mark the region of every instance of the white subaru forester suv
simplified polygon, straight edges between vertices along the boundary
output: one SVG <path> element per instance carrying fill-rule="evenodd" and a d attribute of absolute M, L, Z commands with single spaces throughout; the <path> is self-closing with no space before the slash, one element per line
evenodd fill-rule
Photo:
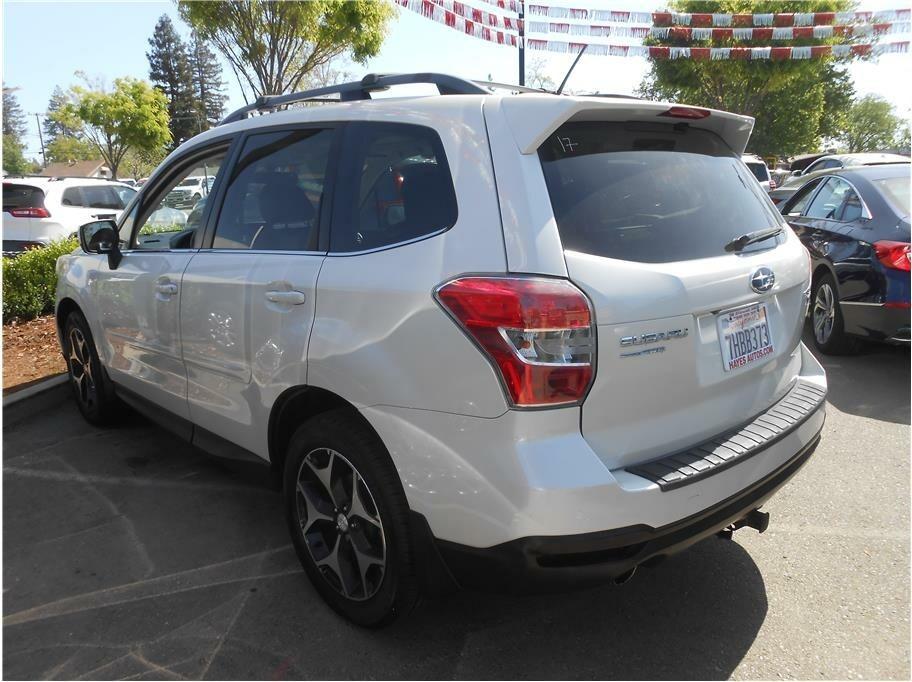
<path fill-rule="evenodd" d="M 359 625 L 380 625 L 409 610 L 420 597 L 457 586 L 515 591 L 569 588 L 628 578 L 638 566 L 740 526 L 767 527 L 760 506 L 812 455 L 824 422 L 825 373 L 800 341 L 812 275 L 808 255 L 741 160 L 753 119 L 717 111 L 625 98 L 564 96 L 530 92 L 499 95 L 478 84 L 439 74 L 369 76 L 360 82 L 261 100 L 184 144 L 165 160 L 117 222 L 100 221 L 82 226 L 81 250 L 58 261 L 57 311 L 61 342 L 79 409 L 93 424 L 117 419 L 121 400 L 213 454 L 268 462 L 282 477 L 288 526 L 302 565 L 328 605 Z M 213 189 L 196 221 L 146 224 L 181 179 L 214 172 Z M 371 98 L 377 90 L 415 81 L 436 84 L 440 96 Z M 283 105 L 335 96 L 336 102 L 292 109 Z"/>

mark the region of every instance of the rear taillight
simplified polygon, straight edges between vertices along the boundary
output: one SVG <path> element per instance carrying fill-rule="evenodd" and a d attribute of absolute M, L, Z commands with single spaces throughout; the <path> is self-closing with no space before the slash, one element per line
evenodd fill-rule
<path fill-rule="evenodd" d="M 890 241 L 880 241 L 873 244 L 877 258 L 887 268 L 910 272 L 910 243 Z"/>
<path fill-rule="evenodd" d="M 588 299 L 577 287 L 565 280 L 527 277 L 470 277 L 454 279 L 439 287 L 436 293 L 437 299 L 487 356 L 498 371 L 512 405 L 519 407 L 553 406 L 578 403 L 585 397 L 594 375 L 595 329 Z"/>
<path fill-rule="evenodd" d="M 680 106 L 673 106 L 658 115 L 662 116 L 689 119 L 700 119 L 708 117 L 711 115 L 711 111 L 706 109 L 694 107 Z"/>
<path fill-rule="evenodd" d="M 24 218 L 47 218 L 51 215 L 47 209 L 43 207 L 25 207 L 21 208 L 9 209 L 12 216 Z"/>

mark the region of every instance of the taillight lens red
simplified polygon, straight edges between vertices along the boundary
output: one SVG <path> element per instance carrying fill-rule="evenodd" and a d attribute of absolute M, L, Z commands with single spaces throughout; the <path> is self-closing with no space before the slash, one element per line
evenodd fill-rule
<path fill-rule="evenodd" d="M 26 218 L 48 218 L 51 214 L 45 207 L 24 207 L 22 208 L 9 209 L 12 216 Z"/>
<path fill-rule="evenodd" d="M 440 303 L 478 345 L 498 370 L 512 404 L 518 407 L 538 407 L 578 403 L 584 398 L 592 381 L 595 352 L 595 330 L 588 300 L 578 288 L 566 280 L 527 277 L 459 277 L 439 287 L 436 294 Z"/>
<path fill-rule="evenodd" d="M 700 119 L 708 117 L 711 115 L 711 111 L 706 109 L 694 107 L 680 106 L 673 106 L 658 115 L 662 116 L 689 119 Z"/>
<path fill-rule="evenodd" d="M 873 244 L 877 258 L 887 268 L 910 272 L 910 243 L 890 241 L 880 241 Z"/>

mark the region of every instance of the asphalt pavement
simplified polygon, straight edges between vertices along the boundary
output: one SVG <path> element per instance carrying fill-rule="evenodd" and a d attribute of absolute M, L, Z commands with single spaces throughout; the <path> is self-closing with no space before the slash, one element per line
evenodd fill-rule
<path fill-rule="evenodd" d="M 152 679 L 435 678 L 910 679 L 910 351 L 872 346 L 860 356 L 824 359 L 830 382 L 828 415 L 822 442 L 812 460 L 766 506 L 772 524 L 762 536 L 749 528 L 736 532 L 734 542 L 712 538 L 653 568 L 640 570 L 630 583 L 576 593 L 519 598 L 462 592 L 426 603 L 415 614 L 382 631 L 364 631 L 341 620 L 321 602 L 300 568 L 286 535 L 278 494 L 258 471 L 213 460 L 136 415 L 110 431 L 89 427 L 63 394 L 5 413 L 3 452 L 3 676 L 20 679 Z"/>

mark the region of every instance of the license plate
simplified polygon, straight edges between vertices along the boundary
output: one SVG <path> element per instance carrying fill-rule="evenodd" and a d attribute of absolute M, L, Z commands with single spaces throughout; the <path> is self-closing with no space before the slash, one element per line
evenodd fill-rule
<path fill-rule="evenodd" d="M 747 366 L 773 354 L 774 351 L 766 303 L 759 303 L 718 314 L 717 322 L 724 370 L 729 371 Z"/>

